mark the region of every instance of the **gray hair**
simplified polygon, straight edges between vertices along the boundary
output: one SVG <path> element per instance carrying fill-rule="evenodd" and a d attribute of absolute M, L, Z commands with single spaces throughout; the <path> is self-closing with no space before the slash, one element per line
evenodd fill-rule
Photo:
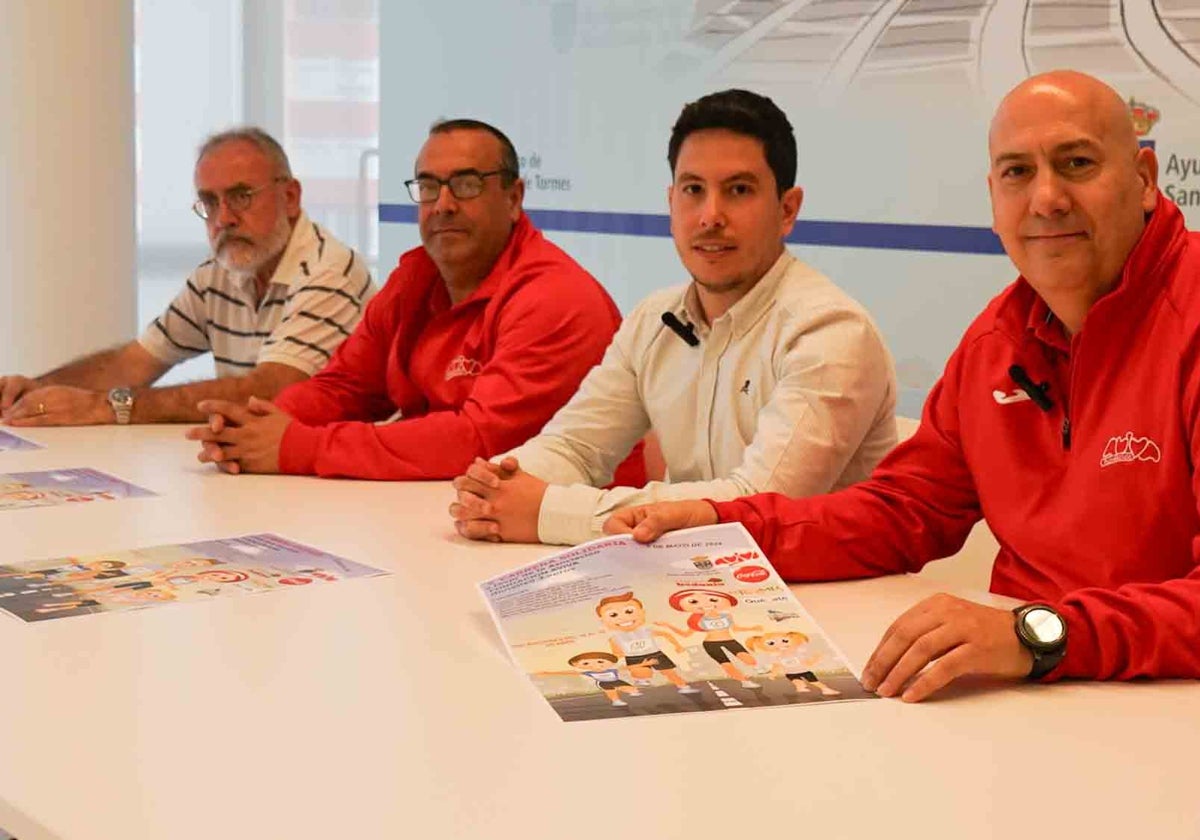
<path fill-rule="evenodd" d="M 270 135 L 260 128 L 253 126 L 242 126 L 210 135 L 199 147 L 196 158 L 197 163 L 207 154 L 225 143 L 236 141 L 245 141 L 255 146 L 274 163 L 277 176 L 289 178 L 293 177 L 288 158 L 281 145 Z"/>

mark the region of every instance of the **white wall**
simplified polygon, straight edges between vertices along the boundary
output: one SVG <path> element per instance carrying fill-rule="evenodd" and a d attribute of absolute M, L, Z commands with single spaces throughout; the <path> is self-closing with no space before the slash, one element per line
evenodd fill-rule
<path fill-rule="evenodd" d="M 84 8 L 70 0 L 42 0 L 36 3 L 6 4 L 0 19 L 0 373 L 36 373 L 59 364 L 101 342 L 115 343 L 133 327 L 134 208 L 133 79 L 133 12 L 131 0 L 97 0 Z"/>

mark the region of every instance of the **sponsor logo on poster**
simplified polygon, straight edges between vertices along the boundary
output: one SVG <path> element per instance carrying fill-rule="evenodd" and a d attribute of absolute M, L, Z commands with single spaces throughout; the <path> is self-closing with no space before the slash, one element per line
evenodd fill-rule
<path fill-rule="evenodd" d="M 744 582 L 755 583 L 765 581 L 769 577 L 769 573 L 764 567 L 756 565 L 748 565 L 740 568 L 734 571 L 734 577 L 738 580 Z"/>

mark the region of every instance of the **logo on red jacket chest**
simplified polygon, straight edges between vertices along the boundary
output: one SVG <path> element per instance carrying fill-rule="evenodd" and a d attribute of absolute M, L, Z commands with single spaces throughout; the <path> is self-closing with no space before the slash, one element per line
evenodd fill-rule
<path fill-rule="evenodd" d="M 1111 437 L 1104 448 L 1100 461 L 1100 467 L 1105 467 L 1115 464 L 1139 461 L 1150 462 L 1161 462 L 1161 451 L 1157 444 L 1148 437 L 1137 437 L 1131 431 L 1123 434 Z"/>
<path fill-rule="evenodd" d="M 456 378 L 470 376 L 478 376 L 482 370 L 482 365 L 479 361 L 460 355 L 452 360 L 447 367 L 445 374 L 445 380 L 448 381 Z"/>

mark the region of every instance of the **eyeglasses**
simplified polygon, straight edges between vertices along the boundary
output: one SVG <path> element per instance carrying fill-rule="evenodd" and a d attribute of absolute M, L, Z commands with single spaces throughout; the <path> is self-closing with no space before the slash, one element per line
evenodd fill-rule
<path fill-rule="evenodd" d="M 417 203 L 431 203 L 437 201 L 443 185 L 447 186 L 454 197 L 461 200 L 469 199 L 479 196 L 483 191 L 485 178 L 497 175 L 516 177 L 510 169 L 502 168 L 486 172 L 468 170 L 452 174 L 448 179 L 442 179 L 432 176 L 421 176 L 404 182 L 413 201 Z"/>
<path fill-rule="evenodd" d="M 201 219 L 208 220 L 218 209 L 222 198 L 229 210 L 236 213 L 244 212 L 249 209 L 254 196 L 262 192 L 275 183 L 288 182 L 290 178 L 282 176 L 276 176 L 271 183 L 257 188 L 238 186 L 225 191 L 219 196 L 213 193 L 202 193 L 192 205 L 192 209 Z"/>

